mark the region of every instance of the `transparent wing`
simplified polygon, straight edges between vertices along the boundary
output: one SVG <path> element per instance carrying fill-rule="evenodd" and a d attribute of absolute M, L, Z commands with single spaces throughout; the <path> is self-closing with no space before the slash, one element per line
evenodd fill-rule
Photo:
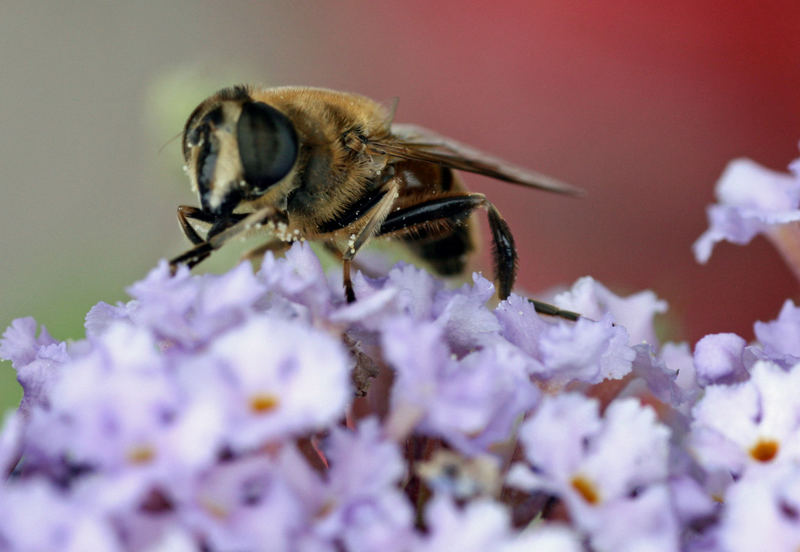
<path fill-rule="evenodd" d="M 377 139 L 368 139 L 366 143 L 367 152 L 377 154 L 385 154 L 404 159 L 426 162 L 457 170 L 475 173 L 508 182 L 556 193 L 572 195 L 583 195 L 583 190 L 543 174 L 519 167 L 419 126 L 404 124 L 392 124 L 390 136 Z"/>

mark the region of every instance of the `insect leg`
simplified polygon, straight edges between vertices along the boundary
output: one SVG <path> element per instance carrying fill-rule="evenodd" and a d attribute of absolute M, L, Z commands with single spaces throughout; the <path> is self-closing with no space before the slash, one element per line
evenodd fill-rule
<path fill-rule="evenodd" d="M 187 238 L 195 245 L 201 244 L 226 228 L 245 218 L 246 215 L 240 214 L 233 214 L 225 218 L 219 218 L 199 208 L 185 205 L 179 205 L 177 215 L 182 229 Z M 202 238 L 191 224 L 188 219 L 196 220 L 211 225 L 205 240 Z"/>
<path fill-rule="evenodd" d="M 193 219 L 204 223 L 213 224 L 215 221 L 215 217 L 199 208 L 186 205 L 179 205 L 177 211 L 177 216 L 182 229 L 187 238 L 195 245 L 202 243 L 205 241 L 190 224 L 188 219 Z"/>
<path fill-rule="evenodd" d="M 551 304 L 543 302 L 530 298 L 528 298 L 528 302 L 532 303 L 537 313 L 551 316 L 555 316 L 572 321 L 577 321 L 581 316 L 580 314 L 572 311 L 563 310 Z"/>
<path fill-rule="evenodd" d="M 507 298 L 510 293 L 516 276 L 517 262 L 517 255 L 512 234 L 507 224 L 498 211 L 490 202 L 486 201 L 486 205 L 493 239 L 493 252 L 496 276 L 499 281 L 499 290 L 498 294 L 501 300 Z M 538 313 L 562 318 L 572 321 L 577 321 L 582 315 L 571 311 L 563 310 L 551 304 L 528 298 Z"/>
<path fill-rule="evenodd" d="M 245 252 L 241 257 L 240 261 L 251 260 L 257 260 L 264 256 L 267 251 L 271 251 L 275 253 L 282 253 L 289 249 L 293 242 L 280 240 L 270 240 Z"/>
<path fill-rule="evenodd" d="M 352 234 L 342 255 L 343 269 L 343 281 L 347 302 L 351 303 L 355 301 L 355 294 L 352 286 L 351 273 L 351 263 L 356 254 L 379 229 L 386 218 L 399 194 L 397 182 L 391 179 L 386 185 L 387 189 L 381 199 L 370 208 L 362 217 L 365 221 L 358 231 Z"/>
<path fill-rule="evenodd" d="M 492 250 L 495 276 L 498 282 L 498 295 L 501 300 L 506 299 L 510 294 L 516 277 L 517 263 L 517 255 L 513 237 L 507 224 L 493 205 L 486 199 L 485 204 L 488 211 L 488 216 L 493 245 Z"/>
<path fill-rule="evenodd" d="M 356 259 L 351 259 L 350 264 L 351 264 L 351 268 L 363 273 L 372 278 L 380 278 L 381 273 L 370 269 L 360 263 Z M 339 248 L 333 243 L 329 241 L 325 241 L 321 244 L 330 254 L 340 261 L 343 261 L 343 254 Z"/>
<path fill-rule="evenodd" d="M 498 294 L 501 299 L 507 298 L 511 291 L 516 274 L 517 256 L 513 238 L 508 226 L 492 203 L 481 194 L 471 193 L 461 193 L 427 201 L 390 213 L 380 228 L 379 235 L 393 234 L 399 232 L 412 232 L 417 229 L 427 228 L 435 231 L 437 226 L 458 224 L 467 218 L 476 207 L 487 208 L 493 244 L 492 250 L 495 276 L 498 284 Z"/>
<path fill-rule="evenodd" d="M 221 247 L 224 243 L 250 229 L 259 225 L 264 224 L 272 220 L 277 222 L 278 214 L 274 208 L 267 206 L 256 211 L 246 216 L 234 223 L 224 227 L 209 237 L 206 241 L 202 241 L 186 252 L 170 260 L 170 265 L 173 273 L 179 264 L 186 264 L 190 269 L 209 256 L 211 252 Z M 213 228 L 208 234 L 212 234 Z"/>
<path fill-rule="evenodd" d="M 457 224 L 466 219 L 477 206 L 487 208 L 493 241 L 493 253 L 496 277 L 498 281 L 498 294 L 501 299 L 508 298 L 515 278 L 517 257 L 512 234 L 497 210 L 482 194 L 465 193 L 434 199 L 390 213 L 384 221 L 377 236 L 411 234 L 422 229 L 435 231 L 441 224 L 450 225 Z M 556 306 L 533 299 L 528 299 L 538 313 L 562 318 L 574 321 L 581 317 L 578 313 L 560 309 Z"/>

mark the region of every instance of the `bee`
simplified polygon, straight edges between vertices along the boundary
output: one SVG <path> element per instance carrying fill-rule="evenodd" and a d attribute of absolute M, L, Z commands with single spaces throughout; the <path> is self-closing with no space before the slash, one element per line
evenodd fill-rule
<path fill-rule="evenodd" d="M 180 264 L 195 266 L 230 239 L 256 227 L 267 228 L 269 239 L 247 256 L 285 249 L 296 240 L 319 240 L 342 259 L 344 293 L 348 302 L 356 301 L 350 274 L 354 257 L 371 238 L 398 238 L 438 273 L 447 276 L 463 272 L 469 255 L 475 248 L 470 215 L 478 208 L 488 211 L 495 279 L 500 300 L 509 296 L 515 280 L 518 256 L 510 229 L 494 205 L 482 194 L 468 192 L 455 171 L 465 171 L 551 192 L 574 195 L 581 191 L 547 176 L 519 168 L 418 126 L 393 123 L 393 110 L 362 95 L 319 88 L 235 86 L 221 90 L 204 101 L 190 114 L 181 138 L 186 170 L 199 199 L 200 207 L 179 205 L 177 214 L 181 228 L 194 247 L 170 262 L 173 269 Z"/>

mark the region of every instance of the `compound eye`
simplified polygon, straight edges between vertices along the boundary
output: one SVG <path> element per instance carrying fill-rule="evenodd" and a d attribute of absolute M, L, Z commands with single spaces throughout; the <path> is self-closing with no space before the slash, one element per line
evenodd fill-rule
<path fill-rule="evenodd" d="M 245 179 L 251 192 L 255 195 L 262 195 L 268 188 L 282 179 L 291 169 L 296 159 L 298 151 L 298 141 L 296 132 L 290 120 L 278 110 L 262 102 L 245 102 L 237 124 L 237 142 Z"/>

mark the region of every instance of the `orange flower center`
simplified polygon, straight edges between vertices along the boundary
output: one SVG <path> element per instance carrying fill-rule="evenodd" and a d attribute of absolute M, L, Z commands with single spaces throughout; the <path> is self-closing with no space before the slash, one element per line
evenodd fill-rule
<path fill-rule="evenodd" d="M 585 477 L 579 475 L 572 478 L 571 483 L 572 486 L 585 501 L 590 504 L 594 504 L 598 503 L 600 498 L 598 491 L 593 483 Z"/>
<path fill-rule="evenodd" d="M 777 441 L 770 439 L 759 439 L 749 452 L 752 458 L 760 462 L 768 462 L 774 459 L 777 454 L 779 449 L 779 445 Z"/>
<path fill-rule="evenodd" d="M 128 450 L 127 459 L 133 464 L 145 464 L 151 462 L 155 456 L 155 452 L 152 447 L 145 445 L 141 445 L 139 446 L 135 446 Z"/>
<path fill-rule="evenodd" d="M 251 397 L 249 404 L 251 411 L 257 414 L 265 414 L 275 409 L 279 403 L 279 399 L 274 395 L 263 393 L 265 394 L 258 394 Z"/>

